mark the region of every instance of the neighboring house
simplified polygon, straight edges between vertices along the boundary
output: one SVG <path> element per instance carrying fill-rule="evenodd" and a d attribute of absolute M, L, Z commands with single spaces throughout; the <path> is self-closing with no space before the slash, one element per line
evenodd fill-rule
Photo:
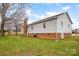
<path fill-rule="evenodd" d="M 65 37 L 71 35 L 72 31 L 72 27 L 70 26 L 72 26 L 72 22 L 67 12 L 62 12 L 64 13 L 61 13 L 57 15 L 46 18 L 32 23 L 28 25 L 28 36 L 38 37 L 39 38 L 43 38 L 56 39 L 60 39 Z"/>
<path fill-rule="evenodd" d="M 7 33 L 7 31 L 14 32 L 16 31 L 16 29 L 15 20 L 9 20 L 11 21 L 6 21 L 4 24 L 4 29 Z M 16 23 L 18 28 L 17 28 L 17 32 L 23 32 L 23 24 L 24 20 L 20 21 L 21 22 Z M 0 22 L 0 31 L 1 29 L 1 21 Z M 0 19 L 1 20 L 1 17 Z M 18 26 L 18 24 L 19 24 L 19 25 Z"/>
<path fill-rule="evenodd" d="M 16 30 L 15 24 L 11 21 L 7 21 L 6 23 L 5 21 L 4 30 L 12 32 L 15 32 Z M 22 27 L 20 23 L 17 27 L 18 27 L 17 30 L 19 33 L 21 31 L 21 27 Z"/>
<path fill-rule="evenodd" d="M 71 31 L 73 32 L 71 33 L 79 33 L 79 29 L 75 29 Z"/>

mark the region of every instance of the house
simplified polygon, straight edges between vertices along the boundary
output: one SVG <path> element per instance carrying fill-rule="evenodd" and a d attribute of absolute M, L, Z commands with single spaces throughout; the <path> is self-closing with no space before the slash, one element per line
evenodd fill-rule
<path fill-rule="evenodd" d="M 72 33 L 78 33 L 79 35 L 79 29 L 78 28 L 73 30 L 72 29 Z"/>
<path fill-rule="evenodd" d="M 4 24 L 4 30 L 7 32 L 12 32 L 12 33 L 16 32 L 16 26 L 17 28 L 17 32 L 21 33 L 21 34 L 25 33 L 23 31 L 23 27 L 24 23 L 23 25 L 25 19 L 19 20 L 17 20 L 17 21 L 13 19 L 13 20 L 6 21 Z M 1 20 L 2 20 L 0 16 L 0 31 L 1 29 Z"/>
<path fill-rule="evenodd" d="M 7 31 L 14 32 L 16 31 L 16 29 L 15 25 L 13 21 L 7 21 L 7 23 L 6 21 L 4 25 L 4 29 L 7 33 Z M 17 32 L 20 32 L 21 30 L 21 25 L 20 23 L 17 27 Z"/>
<path fill-rule="evenodd" d="M 28 36 L 36 37 L 41 38 L 55 39 L 61 39 L 67 36 L 70 36 L 72 32 L 72 28 L 71 25 L 72 27 L 72 22 L 67 12 L 63 12 L 63 13 L 58 14 L 44 19 L 34 22 L 28 25 Z"/>

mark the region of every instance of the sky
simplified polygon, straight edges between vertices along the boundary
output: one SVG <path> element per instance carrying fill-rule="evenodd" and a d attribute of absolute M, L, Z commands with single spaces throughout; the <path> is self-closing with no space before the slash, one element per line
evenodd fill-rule
<path fill-rule="evenodd" d="M 32 3 L 31 6 L 31 8 L 27 10 L 27 15 L 28 13 L 29 18 L 28 22 L 31 23 L 42 19 L 48 17 L 55 15 L 62 12 L 68 12 L 69 15 L 73 23 L 72 25 L 72 29 L 74 29 L 79 28 L 79 3 Z"/>

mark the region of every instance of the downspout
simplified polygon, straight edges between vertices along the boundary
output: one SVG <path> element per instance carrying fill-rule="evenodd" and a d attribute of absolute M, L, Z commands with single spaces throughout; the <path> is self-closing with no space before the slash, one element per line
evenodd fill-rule
<path fill-rule="evenodd" d="M 57 23 L 57 17 L 56 20 L 56 41 L 58 41 L 58 38 L 57 33 L 58 35 L 57 30 L 57 26 L 58 28 Z"/>

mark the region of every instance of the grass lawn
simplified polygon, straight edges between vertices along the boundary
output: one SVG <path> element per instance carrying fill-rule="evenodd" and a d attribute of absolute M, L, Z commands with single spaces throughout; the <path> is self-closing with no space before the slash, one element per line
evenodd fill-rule
<path fill-rule="evenodd" d="M 72 56 L 70 55 L 75 55 L 76 56 L 77 55 L 78 57 L 79 53 L 79 37 L 76 37 L 66 38 L 63 40 L 56 41 L 50 40 L 45 40 L 36 38 L 21 36 L 16 36 L 12 35 L 14 36 L 10 35 L 11 36 L 6 35 L 5 37 L 0 37 L 0 55 L 3 56 L 9 56 L 7 55 L 11 56 L 20 55 L 24 56 L 28 55 L 29 57 L 29 55 L 38 56 L 44 55 L 45 56 L 50 55 L 48 56 L 56 55 L 60 56 L 59 55 L 63 56 L 61 55 L 65 56 L 64 55 Z"/>

